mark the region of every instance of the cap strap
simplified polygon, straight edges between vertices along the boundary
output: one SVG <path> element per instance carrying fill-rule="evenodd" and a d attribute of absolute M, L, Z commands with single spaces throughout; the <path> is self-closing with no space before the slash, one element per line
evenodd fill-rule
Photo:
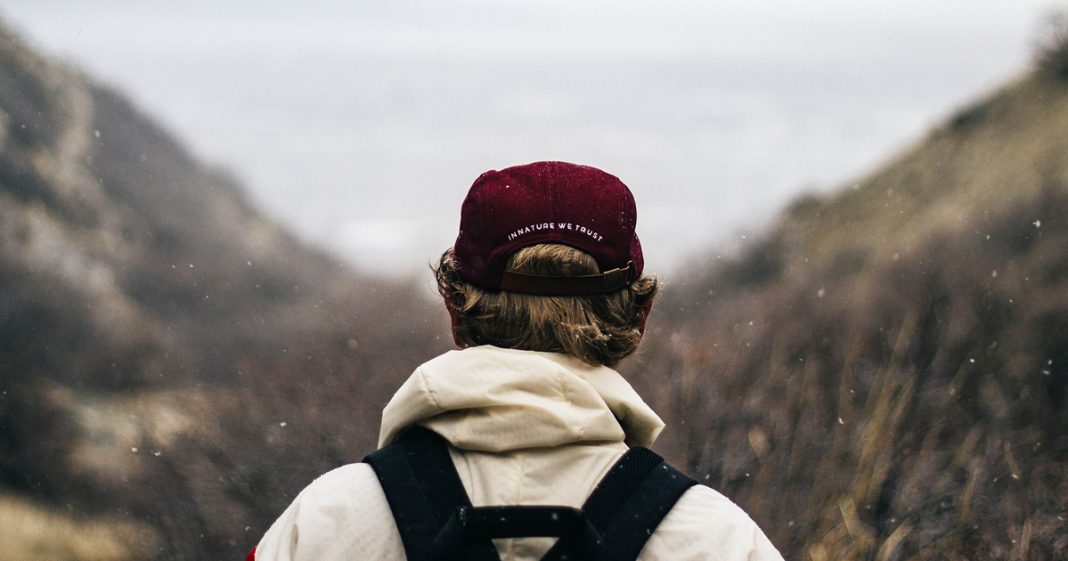
<path fill-rule="evenodd" d="M 630 283 L 634 263 L 629 261 L 625 267 L 612 269 L 599 274 L 567 277 L 526 274 L 507 271 L 503 272 L 500 287 L 501 291 L 544 296 L 575 296 L 605 294 L 620 290 Z"/>

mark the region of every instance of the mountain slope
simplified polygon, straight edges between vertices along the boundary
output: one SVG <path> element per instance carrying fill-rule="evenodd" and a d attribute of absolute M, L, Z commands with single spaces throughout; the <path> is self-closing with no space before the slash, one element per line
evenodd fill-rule
<path fill-rule="evenodd" d="M 112 520 L 117 536 L 131 536 L 127 554 L 175 559 L 240 558 L 297 491 L 318 473 L 359 457 L 373 448 L 379 412 L 390 392 L 421 360 L 443 349 L 445 342 L 434 338 L 444 319 L 413 283 L 380 281 L 356 275 L 325 254 L 307 247 L 253 207 L 240 187 L 224 173 L 204 165 L 119 94 L 37 54 L 0 25 L 0 445 L 0 493 L 22 497 L 0 503 L 0 511 L 34 500 L 45 512 L 67 512 L 74 528 Z M 54 546 L 20 539 L 30 549 L 3 551 L 0 559 L 33 558 L 33 551 L 85 551 L 78 543 Z M 137 533 L 122 530 L 136 520 Z"/>
<path fill-rule="evenodd" d="M 808 257 L 825 257 L 825 253 L 850 246 L 869 253 L 878 260 L 915 248 L 936 233 L 966 228 L 991 212 L 1003 208 L 1006 203 L 1036 197 L 1048 185 L 1065 183 L 1065 156 L 1068 152 L 1068 108 L 1065 104 L 1062 82 L 1029 76 L 964 109 L 929 135 L 924 142 L 824 204 L 797 204 L 784 223 L 786 242 Z"/>
<path fill-rule="evenodd" d="M 955 115 L 912 149 L 834 196 L 797 200 L 769 233 L 736 255 L 677 273 L 660 305 L 645 350 L 630 370 L 675 430 L 662 442 L 670 456 L 745 506 L 790 559 L 1059 559 L 1067 555 L 1068 385 L 1068 80 L 1035 72 Z"/>

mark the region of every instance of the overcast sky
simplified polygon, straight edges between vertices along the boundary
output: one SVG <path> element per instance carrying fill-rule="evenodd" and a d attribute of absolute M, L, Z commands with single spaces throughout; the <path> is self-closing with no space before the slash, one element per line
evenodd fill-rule
<path fill-rule="evenodd" d="M 841 188 L 913 142 L 957 108 L 1024 72 L 1042 16 L 1065 1 L 913 0 L 775 2 L 511 0 L 348 2 L 7 0 L 0 15 L 42 50 L 76 63 L 99 80 L 123 90 L 206 161 L 232 169 L 266 211 L 361 268 L 394 273 L 421 270 L 455 238 L 460 203 L 471 181 L 483 170 L 555 158 L 594 165 L 620 176 L 636 192 L 640 231 L 650 270 L 664 273 L 712 248 L 722 248 L 758 231 L 799 193 Z"/>

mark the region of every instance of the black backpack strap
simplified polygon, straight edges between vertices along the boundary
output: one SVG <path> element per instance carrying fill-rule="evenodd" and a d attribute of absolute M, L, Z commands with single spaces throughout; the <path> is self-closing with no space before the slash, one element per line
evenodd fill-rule
<path fill-rule="evenodd" d="M 457 510 L 463 507 L 469 510 L 472 506 L 442 438 L 423 427 L 413 427 L 396 443 L 370 454 L 364 459 L 374 470 L 384 491 L 403 543 L 408 561 L 431 561 L 438 558 L 438 551 L 434 546 L 435 539 Z M 492 542 L 484 540 L 479 543 L 466 544 L 465 551 L 469 559 L 480 561 L 500 561 Z"/>
<path fill-rule="evenodd" d="M 599 539 L 598 561 L 634 561 L 652 533 L 682 495 L 697 482 L 668 464 L 657 454 L 645 448 L 632 448 L 621 457 L 596 487 L 584 504 L 583 511 Z M 559 561 L 568 553 L 565 549 L 567 545 L 561 540 L 543 557 L 543 561 Z"/>
<path fill-rule="evenodd" d="M 634 561 L 655 529 L 686 490 L 697 482 L 667 464 L 660 456 L 645 448 L 633 448 L 623 455 L 595 488 L 581 510 L 564 507 L 473 507 L 456 471 L 443 439 L 427 429 L 416 427 L 411 429 L 396 443 L 371 454 L 364 459 L 374 470 L 386 495 L 409 561 L 441 561 L 455 559 L 479 561 L 500 561 L 491 539 L 512 537 L 555 536 L 560 538 L 544 557 L 543 561 L 559 561 L 571 557 L 601 561 Z"/>

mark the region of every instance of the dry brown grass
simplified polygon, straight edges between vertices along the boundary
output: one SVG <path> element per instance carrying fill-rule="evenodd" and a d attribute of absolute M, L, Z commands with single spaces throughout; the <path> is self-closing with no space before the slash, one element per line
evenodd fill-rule
<path fill-rule="evenodd" d="M 754 247 L 769 253 L 756 268 L 729 264 L 666 298 L 632 376 L 674 427 L 664 440 L 664 452 L 696 475 L 743 504 L 790 559 L 1062 559 L 1068 556 L 1068 183 L 1047 182 L 958 227 L 933 232 L 907 256 L 856 259 L 851 246 L 805 264 L 802 249 L 767 240 Z M 768 277 L 767 261 L 804 263 Z M 739 271 L 758 271 L 759 282 L 747 282 Z"/>
<path fill-rule="evenodd" d="M 122 521 L 82 520 L 69 514 L 44 508 L 25 500 L 5 495 L 0 496 L 0 561 L 122 561 L 143 557 L 155 549 L 153 532 L 148 526 Z"/>
<path fill-rule="evenodd" d="M 1068 86 L 1031 75 L 961 111 L 912 150 L 834 197 L 798 201 L 783 217 L 779 227 L 733 258 L 675 275 L 651 321 L 652 331 L 629 373 L 672 426 L 660 443 L 667 456 L 744 505 L 789 559 L 821 560 L 978 559 L 1068 559 L 1068 217 Z"/>

